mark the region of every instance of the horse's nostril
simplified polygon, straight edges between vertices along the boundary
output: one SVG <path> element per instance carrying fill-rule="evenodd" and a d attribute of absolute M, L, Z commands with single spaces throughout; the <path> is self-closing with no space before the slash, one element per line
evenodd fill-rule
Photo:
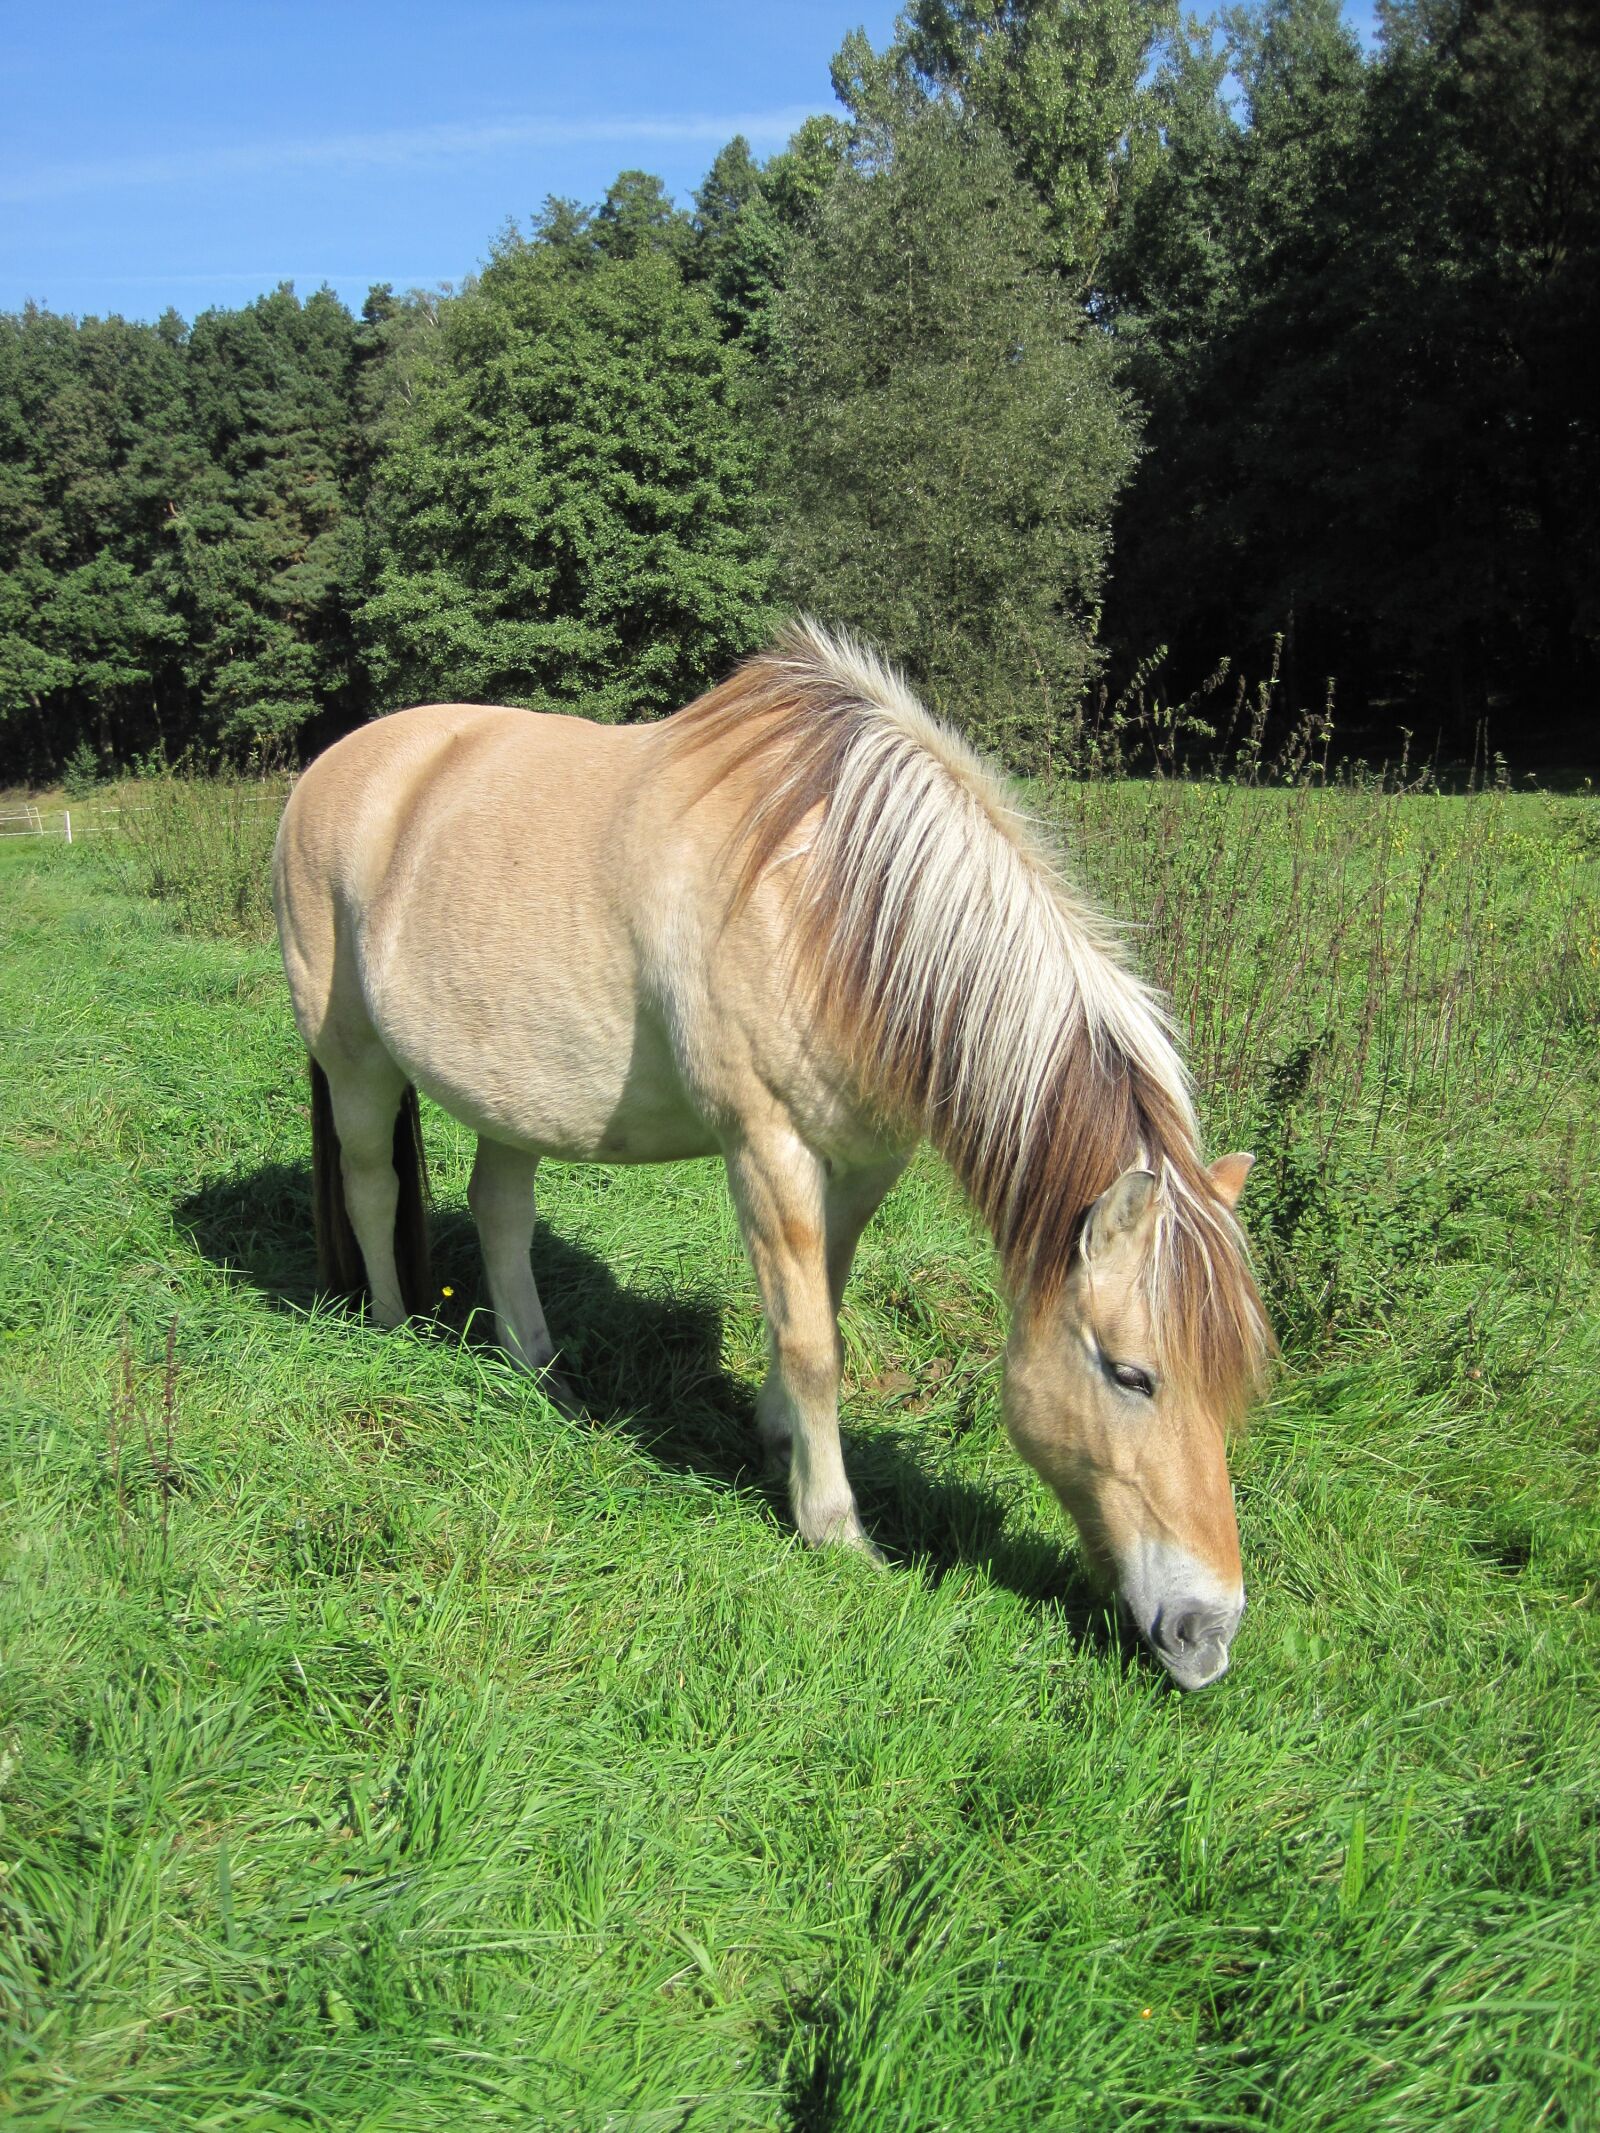
<path fill-rule="evenodd" d="M 1147 1610 L 1140 1605 L 1137 1580 L 1128 1596 L 1130 1611 L 1150 1647 L 1179 1688 L 1191 1689 L 1205 1686 L 1227 1670 L 1230 1646 L 1242 1612 L 1242 1592 L 1224 1588 L 1205 1566 L 1186 1562 L 1175 1566 L 1183 1575 L 1163 1578 L 1168 1598 Z"/>
<path fill-rule="evenodd" d="M 1158 1621 L 1153 1638 L 1158 1648 L 1176 1656 L 1187 1655 L 1203 1647 L 1225 1641 L 1233 1624 L 1221 1610 L 1210 1607 L 1192 1607 L 1171 1620 L 1163 1618 Z"/>

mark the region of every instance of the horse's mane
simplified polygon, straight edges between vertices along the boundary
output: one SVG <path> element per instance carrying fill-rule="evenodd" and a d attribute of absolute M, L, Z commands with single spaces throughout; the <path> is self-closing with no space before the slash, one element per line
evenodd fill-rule
<path fill-rule="evenodd" d="M 869 649 L 803 620 L 666 726 L 665 739 L 676 752 L 712 751 L 715 785 L 742 770 L 752 796 L 735 832 L 735 904 L 747 898 L 767 869 L 805 858 L 804 888 L 796 900 L 795 981 L 805 988 L 869 1097 L 932 1138 L 988 1221 L 1014 1294 L 1047 1303 L 1066 1282 L 1087 1208 L 1130 1165 L 1150 1167 L 1162 1187 L 1147 1278 L 1162 1367 L 1228 1419 L 1244 1407 L 1269 1340 L 1243 1234 L 1201 1162 L 1189 1083 L 1161 1004 L 1123 962 L 1108 924 L 1070 889 L 1058 849 L 990 766 L 922 708 L 903 681 Z"/>

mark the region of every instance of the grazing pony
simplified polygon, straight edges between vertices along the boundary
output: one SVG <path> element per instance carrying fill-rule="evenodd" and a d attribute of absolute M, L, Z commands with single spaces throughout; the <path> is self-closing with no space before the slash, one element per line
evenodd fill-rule
<path fill-rule="evenodd" d="M 296 1021 L 312 1057 L 314 1168 L 320 1264 L 330 1287 L 367 1288 L 381 1325 L 430 1308 L 416 1089 L 477 1132 L 470 1193 L 501 1343 L 520 1364 L 543 1372 L 555 1354 L 528 1260 L 539 1159 L 628 1164 L 720 1155 L 766 1310 L 771 1365 L 756 1406 L 763 1447 L 786 1464 L 794 1519 L 806 1540 L 869 1547 L 843 1466 L 838 1423 L 840 1302 L 861 1231 L 923 1136 L 946 1157 L 993 1232 L 1013 1306 L 1003 1401 L 1008 1432 L 1074 1518 L 1087 1550 L 1175 1681 L 1196 1688 L 1223 1672 L 1244 1599 L 1224 1439 L 1254 1390 L 1270 1340 L 1234 1208 L 1251 1158 L 1202 1163 L 1188 1085 L 1160 1006 L 1122 962 L 1107 927 L 1066 885 L 1054 850 L 995 774 L 866 649 L 805 623 L 666 722 L 621 728 L 509 709 L 440 704 L 403 711 L 358 729 L 318 759 L 293 789 L 276 845 L 273 892 Z"/>

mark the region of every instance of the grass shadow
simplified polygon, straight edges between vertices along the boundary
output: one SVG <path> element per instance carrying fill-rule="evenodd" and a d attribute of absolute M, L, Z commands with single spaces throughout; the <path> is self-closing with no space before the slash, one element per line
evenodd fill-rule
<path fill-rule="evenodd" d="M 762 1471 L 755 1438 L 752 1393 L 722 1366 L 722 1307 L 712 1297 L 628 1288 L 597 1255 L 539 1223 L 532 1246 L 533 1271 L 559 1348 L 560 1364 L 590 1419 L 628 1434 L 658 1465 L 706 1477 L 759 1498 L 786 1524 L 786 1492 Z M 1034 1606 L 1058 1616 L 1075 1637 L 1108 1651 L 1114 1642 L 1106 1604 L 1068 1550 L 1043 1537 L 1008 1532 L 1005 1507 L 990 1491 L 929 1471 L 912 1425 L 851 1430 L 846 1402 L 845 1453 L 866 1526 L 892 1560 L 921 1561 L 936 1579 L 960 1567 L 975 1568 Z M 309 1173 L 305 1164 L 275 1163 L 208 1181 L 175 1205 L 175 1219 L 206 1259 L 281 1307 L 304 1312 L 320 1298 L 312 1240 Z M 490 1310 L 473 1223 L 464 1208 L 435 1209 L 432 1240 L 435 1269 L 447 1269 L 452 1295 L 441 1298 L 433 1324 L 440 1338 L 488 1342 Z"/>

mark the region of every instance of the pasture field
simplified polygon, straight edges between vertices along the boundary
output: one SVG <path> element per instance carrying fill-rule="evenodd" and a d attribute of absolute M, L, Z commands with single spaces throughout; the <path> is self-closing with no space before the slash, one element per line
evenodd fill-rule
<path fill-rule="evenodd" d="M 304 1070 L 254 882 L 273 811 L 196 787 L 166 790 L 142 844 L 0 847 L 0 1659 L 0 2119 L 20 2129 L 617 2129 L 1303 2129 L 1595 2127 L 1600 2110 L 1600 807 L 1593 800 L 1104 783 L 1056 796 L 1084 878 L 1124 917 L 1190 1031 L 1213 1148 L 1256 1147 L 1247 1211 L 1285 1359 L 1235 1463 L 1250 1606 L 1226 1681 L 1186 1701 L 1119 1634 L 1081 1575 L 1061 1516 L 1003 1443 L 996 1404 L 1003 1313 L 989 1250 L 936 1161 L 921 1159 L 866 1237 L 846 1311 L 848 1460 L 889 1569 L 801 1549 L 746 1465 L 761 1325 L 718 1169 L 546 1172 L 536 1271 L 588 1419 L 564 1420 L 482 1343 L 463 1135 L 425 1106 L 437 1201 L 438 1322 L 388 1337 L 313 1295 Z"/>

